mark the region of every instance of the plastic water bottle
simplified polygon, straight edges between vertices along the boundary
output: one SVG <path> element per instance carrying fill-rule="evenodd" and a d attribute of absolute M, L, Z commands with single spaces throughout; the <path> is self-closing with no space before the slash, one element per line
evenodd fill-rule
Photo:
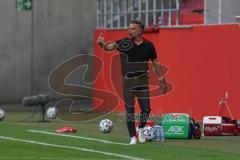
<path fill-rule="evenodd" d="M 155 136 L 154 141 L 163 143 L 165 139 L 164 135 L 163 126 L 161 125 L 156 125 L 154 126 L 155 132 Z"/>

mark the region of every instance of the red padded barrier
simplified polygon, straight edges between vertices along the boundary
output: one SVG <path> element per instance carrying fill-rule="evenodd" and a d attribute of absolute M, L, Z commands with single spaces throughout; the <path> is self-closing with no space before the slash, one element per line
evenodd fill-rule
<path fill-rule="evenodd" d="M 152 114 L 159 114 L 173 112 L 182 112 L 187 113 L 191 111 L 193 117 L 198 120 L 202 120 L 203 116 L 210 115 L 217 115 L 220 109 L 218 105 L 219 100 L 224 97 L 225 92 L 228 91 L 229 95 L 228 104 L 234 118 L 240 118 L 240 76 L 239 72 L 240 64 L 240 47 L 239 43 L 240 31 L 240 26 L 236 24 L 232 25 L 202 26 L 195 26 L 191 28 L 181 28 L 177 29 L 171 28 L 161 29 L 157 32 L 151 33 L 145 33 L 143 36 L 154 43 L 157 51 L 159 60 L 167 69 L 166 78 L 174 87 L 172 91 L 168 94 L 152 98 L 151 99 Z M 120 66 L 114 56 L 118 54 L 117 52 L 111 53 L 104 53 L 95 43 L 95 55 L 101 58 L 104 63 L 103 69 L 100 73 L 94 85 L 95 88 L 102 89 L 112 92 L 117 97 L 119 101 L 115 111 L 124 111 L 124 104 L 120 97 L 114 89 L 112 79 L 119 84 L 118 88 L 121 88 L 120 74 Z M 104 35 L 106 40 L 117 40 L 127 36 L 127 30 L 95 30 L 95 40 L 101 31 Z M 100 101 L 94 101 L 95 108 Z M 114 76 L 111 76 L 111 71 L 114 70 Z M 114 58 L 114 64 L 110 63 Z"/>

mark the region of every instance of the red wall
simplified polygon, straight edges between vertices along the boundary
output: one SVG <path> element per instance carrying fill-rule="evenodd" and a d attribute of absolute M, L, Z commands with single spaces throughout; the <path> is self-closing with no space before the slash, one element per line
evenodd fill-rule
<path fill-rule="evenodd" d="M 158 58 L 161 63 L 168 68 L 166 75 L 167 80 L 174 86 L 172 91 L 165 95 L 155 97 L 151 99 L 152 114 L 159 114 L 173 112 L 182 112 L 189 113 L 190 109 L 194 118 L 201 121 L 204 115 L 217 115 L 220 109 L 218 105 L 219 100 L 224 97 L 225 92 L 228 91 L 229 95 L 228 105 L 235 119 L 240 117 L 240 75 L 239 71 L 240 67 L 240 47 L 239 43 L 240 37 L 240 25 L 219 25 L 217 26 L 194 26 L 193 28 L 179 29 L 161 29 L 157 32 L 153 33 L 145 33 L 143 36 L 154 43 L 158 54 Z M 114 94 L 119 99 L 118 104 L 115 109 L 118 111 L 124 111 L 124 104 L 120 97 L 116 92 L 112 84 L 113 83 L 112 78 L 116 82 L 120 76 L 120 67 L 118 63 L 111 64 L 112 58 L 118 53 L 104 53 L 95 43 L 95 55 L 102 59 L 104 63 L 103 68 L 98 76 L 95 84 L 95 88 L 106 90 Z M 128 35 L 126 30 L 95 30 L 95 39 L 101 31 L 104 35 L 106 40 L 117 40 Z M 94 101 L 95 108 L 100 101 Z M 114 78 L 110 77 L 112 69 L 113 70 Z M 119 80 L 119 88 L 121 84 Z M 107 101 L 111 101 L 109 98 Z"/>

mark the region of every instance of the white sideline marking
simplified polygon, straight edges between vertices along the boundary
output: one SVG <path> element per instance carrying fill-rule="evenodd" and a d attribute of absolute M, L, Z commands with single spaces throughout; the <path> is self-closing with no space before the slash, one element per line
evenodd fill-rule
<path fill-rule="evenodd" d="M 69 135 L 56 133 L 44 131 L 32 130 L 28 130 L 29 132 L 38 133 L 51 135 L 55 135 L 65 137 L 67 137 L 81 139 L 95 141 L 105 143 L 111 144 L 124 145 L 129 145 L 131 144 L 123 143 L 113 142 L 111 141 L 100 139 L 85 137 L 79 136 Z"/>
<path fill-rule="evenodd" d="M 36 141 L 27 140 L 14 138 L 10 137 L 0 136 L 0 139 L 15 141 L 28 143 L 40 145 L 45 146 L 60 148 L 64 148 L 78 150 L 82 151 L 95 153 L 111 156 L 123 158 L 127 159 L 138 160 L 143 160 L 145 159 L 129 156 L 121 154 L 115 153 L 106 152 L 92 149 L 83 148 L 71 146 L 60 145 L 47 143 Z"/>

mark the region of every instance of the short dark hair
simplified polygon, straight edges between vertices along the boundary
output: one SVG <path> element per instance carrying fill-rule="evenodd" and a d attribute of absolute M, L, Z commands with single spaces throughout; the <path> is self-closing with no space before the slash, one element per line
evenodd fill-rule
<path fill-rule="evenodd" d="M 136 19 L 135 20 L 131 20 L 130 24 L 135 24 L 139 25 L 139 26 L 143 31 L 145 26 L 145 25 L 143 21 Z"/>

